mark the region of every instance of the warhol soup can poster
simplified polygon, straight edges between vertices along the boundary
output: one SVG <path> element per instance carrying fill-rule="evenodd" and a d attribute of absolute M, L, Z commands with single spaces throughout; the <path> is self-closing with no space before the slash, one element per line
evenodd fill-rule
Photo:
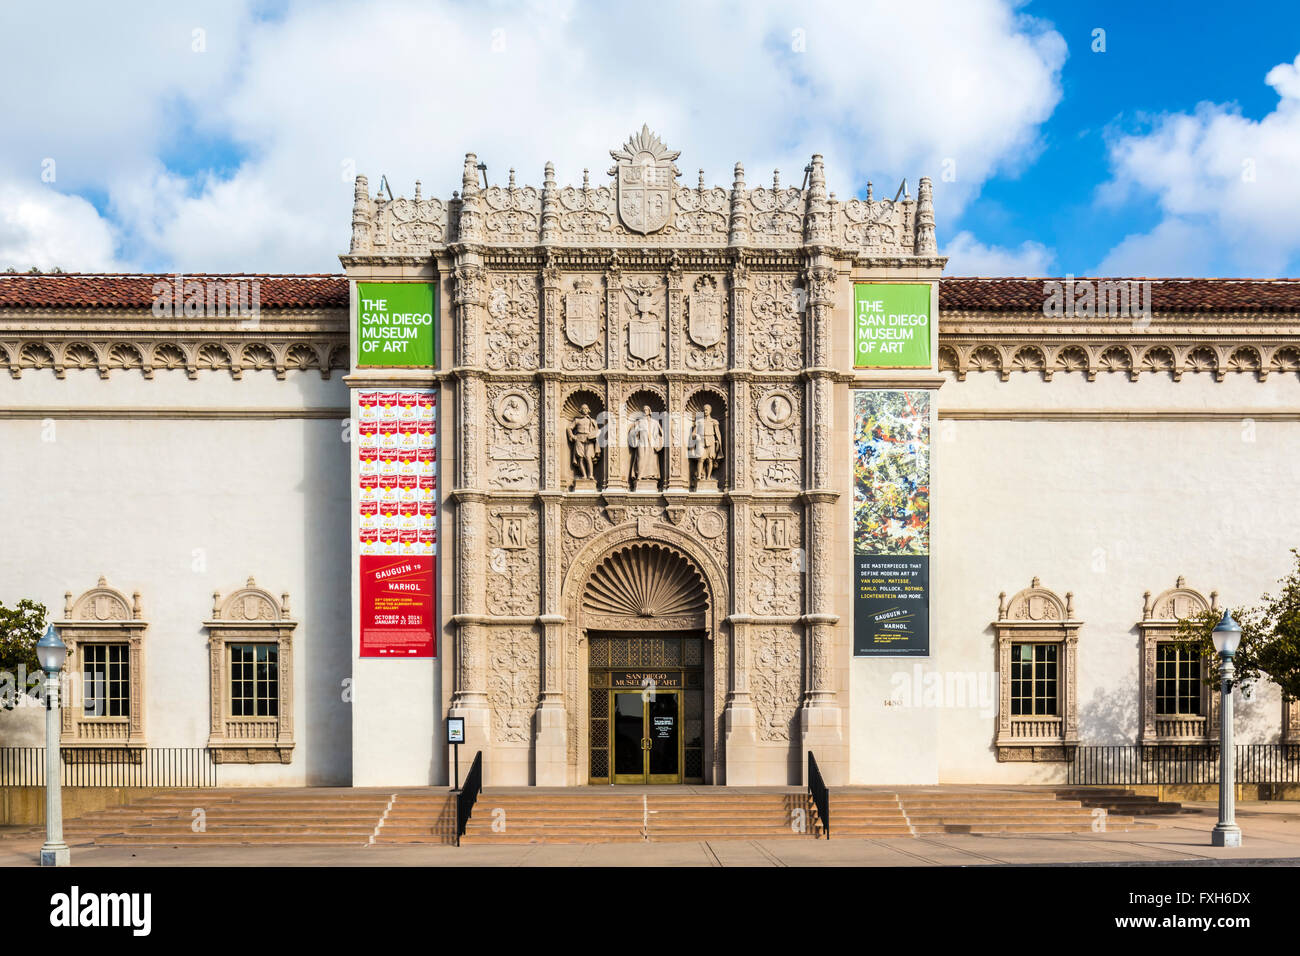
<path fill-rule="evenodd" d="M 436 658 L 437 534 L 436 464 L 437 460 L 436 395 L 431 390 L 375 389 L 358 394 L 359 419 L 355 431 L 359 469 L 358 514 L 360 565 L 360 657 Z"/>

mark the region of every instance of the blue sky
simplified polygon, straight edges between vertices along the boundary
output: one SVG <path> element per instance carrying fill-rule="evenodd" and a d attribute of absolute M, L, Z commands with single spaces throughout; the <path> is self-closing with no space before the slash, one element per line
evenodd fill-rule
<path fill-rule="evenodd" d="M 987 243 L 1010 247 L 1032 238 L 1055 250 L 1054 272 L 1084 274 L 1095 268 L 1126 235 L 1155 228 L 1162 215 L 1155 195 L 1134 195 L 1119 209 L 1097 206 L 1097 188 L 1111 177 L 1107 140 L 1125 132 L 1141 132 L 1162 114 L 1194 111 L 1198 103 L 1235 104 L 1244 116 L 1257 120 L 1277 109 L 1278 95 L 1263 79 L 1272 66 L 1294 60 L 1300 49 L 1300 4 L 1244 0 L 1230 5 L 1196 0 L 1177 4 L 1117 2 L 1089 3 L 1038 0 L 1023 7 L 1025 12 L 1049 21 L 1065 38 L 1070 53 L 1062 71 L 1063 97 L 1042 129 L 1043 152 L 1020 176 L 995 176 L 953 226 L 972 231 Z M 1216 274 L 1240 274 L 1228 257 L 1215 257 Z M 1094 29 L 1105 29 L 1105 53 L 1092 52 Z M 1300 144 L 1297 140 L 1291 176 L 1300 176 Z M 1293 251 L 1284 274 L 1296 275 L 1300 263 Z"/>
<path fill-rule="evenodd" d="M 61 267 L 68 270 L 335 271 L 347 242 L 353 174 L 387 175 L 395 191 L 450 195 L 465 151 L 476 151 L 495 179 L 514 166 L 522 183 L 540 183 L 542 163 L 554 160 L 562 184 L 604 179 L 609 152 L 645 121 L 681 154 L 682 180 L 730 185 L 732 163 L 744 161 L 750 186 L 769 183 L 775 166 L 790 184 L 814 151 L 825 154 L 830 185 L 841 197 L 862 194 L 870 178 L 878 195 L 892 196 L 900 179 L 934 178 L 940 248 L 951 257 L 949 274 L 1296 275 L 1300 265 L 1300 4 L 1106 3 L 994 0 L 740 2 L 610 6 L 591 0 L 452 2 L 385 0 L 142 2 L 122 6 L 65 0 L 0 9 L 0 80 L 8 134 L 0 144 L 0 268 Z M 1105 52 L 1093 52 L 1097 29 L 1104 30 Z"/>

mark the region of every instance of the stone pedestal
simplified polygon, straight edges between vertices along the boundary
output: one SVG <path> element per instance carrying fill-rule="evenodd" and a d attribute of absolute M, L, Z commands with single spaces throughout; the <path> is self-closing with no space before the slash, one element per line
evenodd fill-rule
<path fill-rule="evenodd" d="M 570 782 L 566 779 L 567 769 L 567 744 L 566 715 L 563 705 L 543 703 L 536 713 L 536 733 L 534 738 L 535 754 L 535 782 L 537 786 L 566 786 Z"/>
<path fill-rule="evenodd" d="M 594 479 L 582 478 L 574 478 L 572 491 L 577 492 L 597 492 L 597 482 Z"/>
<path fill-rule="evenodd" d="M 711 477 L 705 478 L 701 477 L 696 480 L 695 487 L 695 492 L 700 492 L 715 493 L 719 491 L 719 486 L 716 477 Z"/>
<path fill-rule="evenodd" d="M 847 749 L 844 742 L 840 708 L 836 706 L 804 706 L 800 712 L 800 724 L 803 757 L 801 769 L 803 784 L 807 786 L 807 754 L 810 750 L 817 759 L 818 767 L 827 786 L 843 785 L 848 780 Z"/>
<path fill-rule="evenodd" d="M 760 782 L 759 778 L 755 712 L 749 700 L 735 701 L 728 704 L 724 713 L 726 772 L 725 785 L 730 786 L 757 786 Z"/>

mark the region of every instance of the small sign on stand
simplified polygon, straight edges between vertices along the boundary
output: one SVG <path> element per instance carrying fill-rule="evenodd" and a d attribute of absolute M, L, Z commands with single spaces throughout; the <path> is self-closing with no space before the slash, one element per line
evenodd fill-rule
<path fill-rule="evenodd" d="M 465 740 L 465 719 L 461 717 L 449 717 L 447 724 L 447 743 L 453 747 L 454 768 L 453 775 L 453 791 L 459 791 L 459 768 L 458 763 L 459 747 Z"/>

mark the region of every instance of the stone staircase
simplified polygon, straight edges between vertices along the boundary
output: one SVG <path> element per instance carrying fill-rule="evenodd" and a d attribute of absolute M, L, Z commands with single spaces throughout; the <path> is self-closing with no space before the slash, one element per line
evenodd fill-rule
<path fill-rule="evenodd" d="M 275 844 L 367 846 L 455 843 L 455 796 L 444 789 L 253 788 L 172 791 L 65 821 L 65 837 L 69 844 L 203 846 Z M 465 844 L 590 843 L 665 841 L 804 839 L 823 837 L 823 828 L 807 792 L 797 788 L 688 787 L 496 788 L 481 792 L 461 842 Z M 1117 789 L 1079 792 L 1069 788 L 926 787 L 894 789 L 842 787 L 830 790 L 831 835 L 835 838 L 913 837 L 928 834 L 1066 833 L 1150 828 L 1154 825 L 1114 811 L 1168 813 L 1170 804 Z"/>
<path fill-rule="evenodd" d="M 767 790 L 730 788 L 638 788 L 630 792 L 622 787 L 555 791 L 485 790 L 476 803 L 461 844 L 584 843 L 807 838 L 818 833 L 819 825 L 807 791 L 789 788 Z"/>
<path fill-rule="evenodd" d="M 1091 808 L 1098 807 L 1134 816 L 1172 815 L 1188 812 L 1179 802 L 1160 800 L 1157 796 L 1138 794 L 1132 789 L 1116 787 L 1056 787 L 1051 789 L 1059 799 L 1080 801 L 1083 806 Z"/>
<path fill-rule="evenodd" d="M 992 788 L 909 788 L 896 791 L 834 787 L 830 792 L 831 838 L 861 838 L 949 833 L 984 834 L 1017 833 L 1066 833 L 1144 829 L 1154 825 L 1135 821 L 1132 816 L 1116 815 L 1103 808 L 1099 813 L 1076 799 L 1058 799 L 1054 793 Z"/>
<path fill-rule="evenodd" d="M 389 791 L 330 788 L 179 790 L 157 795 L 124 806 L 98 811 L 64 822 L 65 838 L 69 844 L 202 846 L 274 844 L 327 845 L 354 845 L 402 843 L 454 843 L 454 802 L 447 790 L 427 789 Z"/>

